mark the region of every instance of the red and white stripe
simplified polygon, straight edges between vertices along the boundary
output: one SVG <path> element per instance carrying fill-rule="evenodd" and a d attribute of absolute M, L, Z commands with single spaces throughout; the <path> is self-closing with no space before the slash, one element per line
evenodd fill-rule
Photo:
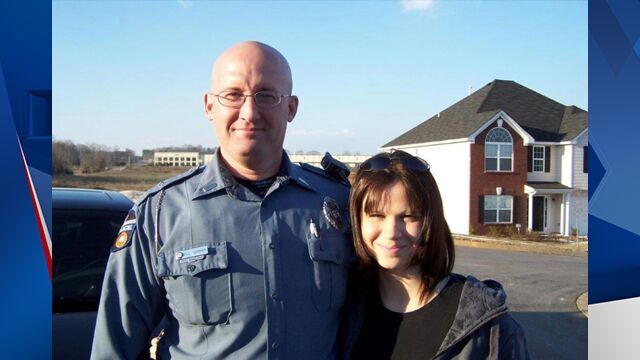
<path fill-rule="evenodd" d="M 31 198 L 38 225 L 42 245 L 48 270 L 49 271 L 50 279 L 52 278 L 52 245 L 51 240 L 47 226 L 37 195 L 35 187 L 33 183 L 23 150 L 18 136 L 18 141 L 20 148 L 23 163 L 29 186 Z"/>

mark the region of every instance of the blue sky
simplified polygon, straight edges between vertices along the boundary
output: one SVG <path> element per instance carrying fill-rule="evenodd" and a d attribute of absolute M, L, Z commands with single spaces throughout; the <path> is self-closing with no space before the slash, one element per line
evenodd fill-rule
<path fill-rule="evenodd" d="M 217 55 L 233 44 L 246 40 L 262 41 L 279 49 L 289 60 L 293 72 L 294 92 L 301 99 L 298 114 L 288 129 L 285 146 L 288 150 L 375 153 L 377 148 L 466 96 L 470 84 L 474 91 L 495 79 L 513 80 L 566 105 L 575 105 L 587 110 L 587 1 L 274 1 L 227 1 L 193 2 L 184 0 L 159 2 L 99 1 L 53 1 L 53 135 L 56 140 L 71 140 L 77 143 L 96 143 L 139 151 L 149 148 L 190 144 L 216 146 L 214 130 L 202 112 L 202 93 L 208 89 L 211 66 Z"/>

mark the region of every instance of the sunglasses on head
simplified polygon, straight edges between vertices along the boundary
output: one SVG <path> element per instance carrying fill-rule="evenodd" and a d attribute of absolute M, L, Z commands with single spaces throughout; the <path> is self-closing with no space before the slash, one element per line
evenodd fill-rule
<path fill-rule="evenodd" d="M 387 153 L 382 153 L 374 156 L 365 161 L 360 165 L 359 169 L 363 171 L 378 171 L 387 169 L 392 166 L 393 163 L 400 163 L 411 170 L 421 172 L 429 172 L 430 166 L 425 160 L 400 150 L 390 150 L 393 152 Z"/>

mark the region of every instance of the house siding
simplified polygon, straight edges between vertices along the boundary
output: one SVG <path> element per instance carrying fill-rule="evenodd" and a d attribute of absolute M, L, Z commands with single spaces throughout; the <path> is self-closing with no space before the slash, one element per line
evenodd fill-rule
<path fill-rule="evenodd" d="M 527 180 L 527 151 L 522 139 L 513 128 L 504 122 L 503 127 L 510 132 L 513 139 L 513 172 L 485 172 L 484 144 L 487 133 L 498 125 L 494 123 L 476 137 L 475 144 L 470 145 L 470 173 L 469 208 L 469 225 L 477 234 L 484 234 L 488 232 L 490 227 L 508 228 L 516 224 L 522 224 L 522 228 L 526 228 L 526 199 L 524 193 L 524 186 Z M 502 195 L 510 195 L 514 197 L 515 211 L 513 211 L 511 224 L 484 224 L 480 222 L 480 195 L 496 195 L 496 187 L 502 187 Z"/>
<path fill-rule="evenodd" d="M 588 132 L 586 132 L 577 139 L 577 145 L 573 147 L 573 154 L 574 152 L 572 168 L 573 170 L 574 188 L 582 190 L 586 190 L 588 187 L 588 173 L 583 173 L 584 152 L 583 147 L 588 145 Z"/>
<path fill-rule="evenodd" d="M 403 148 L 402 150 L 425 159 L 431 165 L 431 172 L 438 185 L 443 202 L 444 214 L 451 231 L 460 234 L 469 234 L 469 187 L 470 175 L 468 166 L 470 155 L 470 142 L 462 142 L 460 143 L 448 144 Z"/>
<path fill-rule="evenodd" d="M 562 153 L 564 152 L 562 148 L 557 146 L 544 146 L 549 148 L 550 154 L 548 158 L 550 162 L 550 172 L 528 172 L 527 179 L 528 177 L 528 181 L 539 182 L 559 182 L 560 180 L 562 168 Z"/>
<path fill-rule="evenodd" d="M 561 167 L 562 165 L 560 183 L 568 187 L 573 187 L 573 182 L 574 174 L 572 166 L 574 161 L 573 158 L 574 156 L 573 145 L 565 145 L 557 147 L 561 149 Z"/>
<path fill-rule="evenodd" d="M 587 190 L 579 190 L 571 193 L 571 200 L 572 206 L 570 207 L 568 225 L 569 223 L 569 235 L 577 234 L 581 236 L 586 236 L 588 233 L 588 203 Z"/>

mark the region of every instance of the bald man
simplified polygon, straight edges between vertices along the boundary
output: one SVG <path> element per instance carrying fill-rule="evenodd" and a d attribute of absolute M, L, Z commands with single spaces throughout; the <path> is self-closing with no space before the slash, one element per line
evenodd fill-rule
<path fill-rule="evenodd" d="M 286 128 L 296 115 L 299 99 L 292 94 L 291 70 L 286 59 L 274 48 L 258 42 L 243 42 L 225 51 L 214 64 L 210 92 L 204 93 L 204 113 L 214 127 L 219 146 L 211 162 L 163 182 L 150 189 L 129 213 L 112 248 L 103 285 L 92 352 L 92 359 L 131 359 L 147 357 L 150 338 L 163 317 L 163 335 L 157 345 L 157 359 L 328 359 L 336 357 L 338 327 L 346 291 L 348 262 L 355 260 L 347 214 L 348 184 L 306 164 L 292 164 L 283 149 Z"/>

